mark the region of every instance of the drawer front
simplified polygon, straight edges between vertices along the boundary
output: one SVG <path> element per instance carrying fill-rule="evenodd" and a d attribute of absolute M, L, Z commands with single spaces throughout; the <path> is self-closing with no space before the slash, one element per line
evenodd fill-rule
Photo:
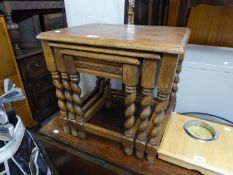
<path fill-rule="evenodd" d="M 55 89 L 53 85 L 51 76 L 46 76 L 39 79 L 28 84 L 30 93 L 30 96 L 33 102 L 32 106 L 31 104 L 33 114 L 33 118 L 38 121 L 42 121 L 52 114 L 56 111 L 58 110 L 57 101 L 57 99 L 55 93 Z"/>

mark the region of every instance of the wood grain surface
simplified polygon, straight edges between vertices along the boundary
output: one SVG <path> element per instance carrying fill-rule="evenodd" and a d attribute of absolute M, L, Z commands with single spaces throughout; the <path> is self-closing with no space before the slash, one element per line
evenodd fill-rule
<path fill-rule="evenodd" d="M 99 24 L 89 24 L 75 27 L 71 27 L 59 30 L 40 33 L 37 37 L 39 39 L 52 41 L 56 41 L 70 43 L 77 43 L 102 46 L 130 49 L 159 52 L 176 53 L 183 53 L 183 49 L 188 39 L 190 32 L 188 28 L 184 28 L 180 27 L 177 28 L 173 27 L 157 26 L 123 25 Z"/>
<path fill-rule="evenodd" d="M 199 5 L 195 7 L 192 7 L 190 13 L 187 25 L 192 31 L 192 33 L 190 37 L 190 43 L 197 44 L 209 45 L 220 46 L 229 47 L 233 47 L 233 24 L 232 20 L 233 16 L 233 6 L 219 6 L 203 5 Z"/>

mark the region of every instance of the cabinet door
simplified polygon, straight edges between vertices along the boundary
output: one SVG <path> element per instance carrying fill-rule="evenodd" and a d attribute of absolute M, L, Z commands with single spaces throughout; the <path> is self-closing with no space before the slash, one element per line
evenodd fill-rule
<path fill-rule="evenodd" d="M 15 57 L 12 48 L 8 34 L 5 23 L 4 18 L 0 16 L 0 65 L 0 87 L 4 86 L 3 85 L 3 81 L 5 78 L 9 78 L 16 83 L 17 86 L 23 89 L 24 89 L 23 85 L 17 66 Z M 14 108 L 16 112 L 21 118 L 25 126 L 31 125 L 33 121 L 31 113 L 27 99 L 14 103 Z M 3 92 L 1 87 L 0 90 L 0 94 L 4 93 Z"/>
<path fill-rule="evenodd" d="M 29 83 L 28 84 L 29 89 L 31 98 L 32 100 L 33 106 L 32 111 L 33 109 L 33 118 L 38 121 L 41 121 L 45 119 L 58 110 L 57 101 L 55 93 L 55 89 L 53 85 L 52 79 L 50 75 L 48 75 L 36 80 Z"/>

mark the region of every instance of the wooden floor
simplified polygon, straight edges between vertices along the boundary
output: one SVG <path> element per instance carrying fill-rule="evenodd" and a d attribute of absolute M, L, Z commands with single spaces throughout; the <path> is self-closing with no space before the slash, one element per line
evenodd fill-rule
<path fill-rule="evenodd" d="M 55 117 L 45 126 L 41 129 L 39 137 L 45 150 L 55 166 L 61 175 L 66 174 L 66 175 L 93 174 L 154 174 L 166 175 L 185 174 L 190 175 L 199 173 L 185 169 L 158 159 L 156 160 L 154 164 L 150 164 L 145 161 L 138 160 L 135 156 L 126 156 L 123 152 L 121 144 L 96 136 L 87 133 L 87 139 L 81 140 L 78 138 L 64 133 L 61 127 L 57 117 Z M 121 131 L 121 127 L 117 125 L 122 124 L 122 120 L 114 120 L 110 117 L 122 117 L 118 114 L 120 110 L 119 106 L 123 103 L 114 102 L 112 108 L 113 111 L 109 111 L 103 110 L 98 113 L 96 117 L 92 122 L 104 126 L 108 119 L 112 121 L 109 126 L 114 127 L 116 131 Z M 104 111 L 112 115 L 105 115 L 110 118 L 105 118 L 101 117 Z M 116 107 L 119 111 L 114 111 Z M 59 131 L 59 133 L 55 132 Z"/>

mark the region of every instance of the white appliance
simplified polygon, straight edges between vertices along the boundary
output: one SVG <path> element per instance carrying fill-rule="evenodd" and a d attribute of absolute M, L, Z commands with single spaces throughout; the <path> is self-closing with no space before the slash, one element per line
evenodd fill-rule
<path fill-rule="evenodd" d="M 210 46 L 195 45 L 189 44 L 185 52 L 185 59 L 184 59 L 182 71 L 180 75 L 179 90 L 178 89 L 176 112 L 197 112 L 208 113 L 216 115 L 227 119 L 233 121 L 233 48 L 218 47 Z M 210 117 L 209 119 L 215 119 Z"/>

